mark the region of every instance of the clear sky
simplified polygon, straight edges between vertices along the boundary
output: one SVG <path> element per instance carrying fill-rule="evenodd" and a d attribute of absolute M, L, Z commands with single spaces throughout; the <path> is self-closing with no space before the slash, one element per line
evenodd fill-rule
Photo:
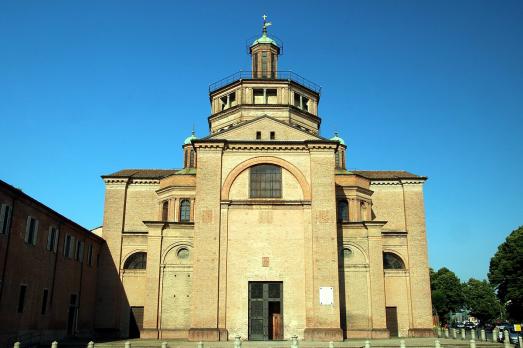
<path fill-rule="evenodd" d="M 1 147 L 0 178 L 86 227 L 93 228 L 102 224 L 104 187 L 100 176 L 125 168 L 181 168 L 182 160 L 181 144 L 194 125 L 198 136 L 207 135 L 209 108 L 207 85 L 241 69 L 250 69 L 245 40 L 260 33 L 262 14 L 266 13 L 274 25 L 268 29 L 284 41 L 284 51 L 279 68 L 294 71 L 323 86 L 320 108 L 323 137 L 338 131 L 348 145 L 348 166 L 352 169 L 401 169 L 429 177 L 425 190 L 430 266 L 436 268 L 447 266 L 463 279 L 486 277 L 489 260 L 505 237 L 523 222 L 523 155 L 523 1 L 454 1 L 262 1 L 72 1 L 68 0 L 40 1 L 0 0 L 0 141 Z"/>

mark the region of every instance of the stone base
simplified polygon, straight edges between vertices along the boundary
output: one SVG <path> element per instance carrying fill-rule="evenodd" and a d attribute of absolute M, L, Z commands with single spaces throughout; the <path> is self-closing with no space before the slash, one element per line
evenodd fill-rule
<path fill-rule="evenodd" d="M 378 329 L 380 328 L 376 328 L 371 330 L 371 338 L 376 339 L 384 338 L 388 338 L 390 337 L 390 333 L 388 329 L 384 328 Z"/>
<path fill-rule="evenodd" d="M 144 329 L 140 330 L 140 338 L 154 339 L 158 339 L 159 337 L 159 333 L 157 329 L 153 329 L 143 328 Z"/>
<path fill-rule="evenodd" d="M 310 341 L 343 341 L 343 332 L 341 328 L 305 328 L 304 333 L 304 339 Z"/>
<path fill-rule="evenodd" d="M 410 337 L 434 337 L 434 332 L 432 328 L 411 328 L 410 330 L 409 328 L 408 335 Z"/>
<path fill-rule="evenodd" d="M 228 331 L 223 328 L 190 328 L 188 337 L 189 341 L 228 341 Z"/>
<path fill-rule="evenodd" d="M 189 334 L 189 330 L 185 329 L 163 329 L 160 331 L 159 338 L 162 339 L 187 339 Z"/>
<path fill-rule="evenodd" d="M 357 330 L 347 330 L 346 333 L 346 338 L 350 339 L 355 338 L 361 339 L 366 338 L 371 338 L 372 334 L 372 330 L 370 329 L 361 329 Z"/>

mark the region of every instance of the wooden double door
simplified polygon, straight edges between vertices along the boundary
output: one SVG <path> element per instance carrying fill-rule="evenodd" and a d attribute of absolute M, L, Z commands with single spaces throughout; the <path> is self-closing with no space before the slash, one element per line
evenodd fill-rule
<path fill-rule="evenodd" d="M 249 340 L 283 340 L 283 286 L 282 282 L 249 282 Z"/>

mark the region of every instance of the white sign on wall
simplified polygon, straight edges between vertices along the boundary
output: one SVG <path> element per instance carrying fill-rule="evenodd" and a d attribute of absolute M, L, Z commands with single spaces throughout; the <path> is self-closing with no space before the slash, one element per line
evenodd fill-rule
<path fill-rule="evenodd" d="M 333 287 L 320 287 L 320 291 L 319 295 L 320 299 L 320 305 L 333 305 L 334 294 L 333 293 Z"/>

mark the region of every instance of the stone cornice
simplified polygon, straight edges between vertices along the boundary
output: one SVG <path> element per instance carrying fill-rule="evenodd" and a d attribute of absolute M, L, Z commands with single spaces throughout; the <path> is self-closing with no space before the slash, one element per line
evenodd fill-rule
<path fill-rule="evenodd" d="M 130 178 L 114 177 L 104 177 L 103 180 L 105 184 L 117 184 L 124 185 L 128 183 L 129 179 Z"/>
<path fill-rule="evenodd" d="M 160 180 L 158 179 L 131 179 L 131 180 L 130 184 L 135 185 L 158 185 L 160 184 Z"/>
<path fill-rule="evenodd" d="M 420 179 L 399 179 L 379 180 L 375 180 L 371 179 L 370 185 L 401 185 L 412 184 L 423 185 L 427 179 L 423 178 L 418 178 Z"/>

